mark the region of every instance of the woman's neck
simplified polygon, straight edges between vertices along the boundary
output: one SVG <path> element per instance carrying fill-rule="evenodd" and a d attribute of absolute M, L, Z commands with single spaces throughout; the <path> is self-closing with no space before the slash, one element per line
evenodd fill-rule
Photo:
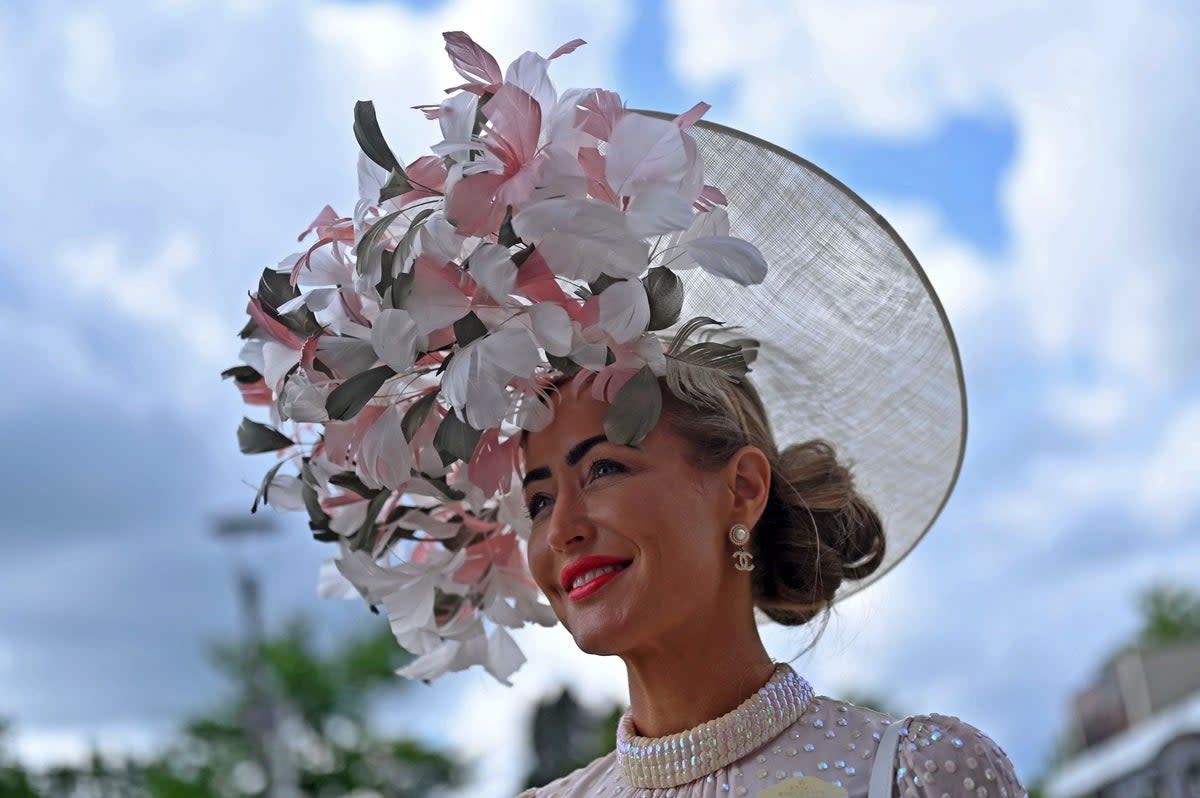
<path fill-rule="evenodd" d="M 658 737 L 680 732 L 721 716 L 734 709 L 767 682 L 774 670 L 774 664 L 763 646 L 756 627 L 752 623 L 733 629 L 709 629 L 700 634 L 679 635 L 680 640 L 663 641 L 652 650 L 631 652 L 623 657 L 627 667 L 632 719 L 639 735 L 650 737 Z"/>

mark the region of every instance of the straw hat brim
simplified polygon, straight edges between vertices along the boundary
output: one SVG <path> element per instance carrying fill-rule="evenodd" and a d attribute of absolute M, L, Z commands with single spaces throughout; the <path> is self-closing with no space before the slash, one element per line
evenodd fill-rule
<path fill-rule="evenodd" d="M 701 120 L 691 130 L 704 161 L 706 182 L 720 187 L 728 199 L 730 234 L 757 245 L 770 267 L 764 283 L 741 289 L 700 269 L 680 270 L 685 300 L 681 320 L 703 315 L 740 327 L 739 333 L 762 342 L 750 376 L 763 399 L 779 449 L 815 438 L 827 439 L 853 468 L 858 489 L 880 513 L 887 538 L 886 556 L 880 567 L 866 579 L 844 582 L 835 599 L 843 599 L 881 578 L 916 546 L 942 511 L 957 480 L 964 457 L 967 430 L 966 393 L 959 353 L 947 315 L 921 265 L 891 225 L 858 195 L 817 166 L 787 150 L 732 128 Z M 670 120 L 671 115 L 639 109 L 644 114 Z"/>

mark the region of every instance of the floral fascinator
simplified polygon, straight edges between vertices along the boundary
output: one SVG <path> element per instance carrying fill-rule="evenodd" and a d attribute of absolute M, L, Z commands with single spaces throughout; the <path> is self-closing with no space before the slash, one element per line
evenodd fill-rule
<path fill-rule="evenodd" d="M 603 428 L 611 441 L 637 444 L 654 426 L 661 410 L 660 377 L 682 400 L 702 404 L 751 370 L 780 444 L 816 437 L 831 439 L 855 462 L 860 486 L 878 508 L 888 531 L 887 557 L 876 578 L 906 554 L 934 521 L 956 480 L 965 441 L 965 400 L 957 351 L 941 306 L 910 251 L 882 218 L 839 182 L 791 153 L 729 128 L 703 122 L 704 102 L 677 116 L 626 109 L 617 93 L 601 89 L 556 90 L 548 75 L 551 63 L 585 43 L 574 39 L 546 57 L 527 51 L 502 71 L 496 59 L 461 31 L 443 34 L 453 66 L 464 79 L 440 104 L 417 107 L 441 128 L 431 152 L 405 164 L 392 153 L 369 101 L 355 104 L 359 198 L 350 217 L 326 206 L 299 238 L 313 243 L 264 272 L 247 305 L 240 365 L 228 370 L 248 404 L 267 407 L 268 423 L 244 418 L 237 435 L 243 453 L 277 453 L 252 504 L 306 512 L 314 537 L 339 549 L 319 575 L 322 596 L 360 597 L 387 616 L 397 642 L 417 657 L 398 673 L 424 681 L 478 664 L 504 683 L 525 660 L 508 629 L 556 621 L 526 569 L 524 549 L 529 523 L 516 479 L 521 431 L 538 431 L 552 420 L 553 391 L 586 392 L 610 404 Z"/>

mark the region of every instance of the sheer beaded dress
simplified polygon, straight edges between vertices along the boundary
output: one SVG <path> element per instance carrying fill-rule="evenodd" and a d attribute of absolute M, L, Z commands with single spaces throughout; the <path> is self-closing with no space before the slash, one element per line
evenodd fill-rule
<path fill-rule="evenodd" d="M 888 726 L 895 720 L 885 714 L 813 693 L 812 686 L 785 664 L 779 664 L 767 684 L 730 713 L 694 728 L 662 738 L 638 737 L 629 713 L 620 720 L 615 751 L 546 786 L 525 791 L 518 798 L 581 798 L 585 796 L 616 796 L 620 798 L 723 798 L 730 796 L 769 798 L 866 798 L 875 752 Z M 935 714 L 907 717 L 891 763 L 893 798 L 1022 798 L 1026 795 L 1005 752 L 980 730 L 954 717 Z"/>

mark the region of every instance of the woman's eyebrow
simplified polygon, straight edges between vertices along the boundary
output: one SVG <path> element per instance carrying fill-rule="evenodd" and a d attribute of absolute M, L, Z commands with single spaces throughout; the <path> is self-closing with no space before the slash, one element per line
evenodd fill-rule
<path fill-rule="evenodd" d="M 568 452 L 565 459 L 568 466 L 574 466 L 596 445 L 608 440 L 606 434 L 599 434 L 578 443 Z M 549 478 L 551 474 L 549 467 L 539 467 L 529 471 L 523 478 L 522 485 L 527 486 L 532 482 Z"/>
<path fill-rule="evenodd" d="M 606 435 L 602 433 L 587 439 L 575 445 L 566 455 L 566 461 L 569 466 L 575 466 L 586 454 L 591 448 L 600 443 L 608 440 Z"/>
<path fill-rule="evenodd" d="M 523 487 L 527 487 L 532 482 L 547 479 L 552 475 L 548 467 L 540 467 L 530 470 L 524 477 L 522 483 Z"/>

